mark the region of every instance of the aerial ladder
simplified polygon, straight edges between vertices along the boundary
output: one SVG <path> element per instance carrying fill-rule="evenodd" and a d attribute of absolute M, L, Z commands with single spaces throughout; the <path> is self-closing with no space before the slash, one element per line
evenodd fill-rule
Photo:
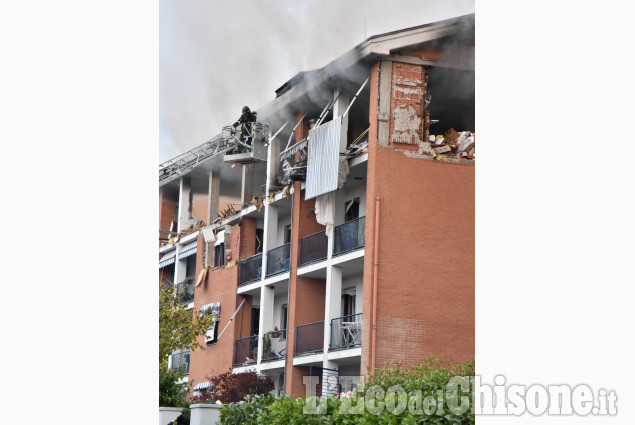
<path fill-rule="evenodd" d="M 236 165 L 243 165 L 261 162 L 266 162 L 267 154 L 266 144 L 269 137 L 269 126 L 261 123 L 256 123 L 249 126 L 243 126 L 243 134 L 231 126 L 224 127 L 220 137 L 208 141 L 197 147 L 159 165 L 159 186 L 163 185 L 181 177 L 200 164 L 224 154 L 224 162 Z M 245 142 L 251 138 L 251 145 Z"/>

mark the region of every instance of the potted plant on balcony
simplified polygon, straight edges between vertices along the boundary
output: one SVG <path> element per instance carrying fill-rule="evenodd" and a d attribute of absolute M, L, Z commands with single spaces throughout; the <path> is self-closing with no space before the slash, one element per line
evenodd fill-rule
<path fill-rule="evenodd" d="M 281 332 L 279 331 L 277 326 L 275 326 L 273 332 L 271 332 L 271 337 L 275 338 L 279 338 L 281 336 Z"/>
<path fill-rule="evenodd" d="M 263 359 L 268 360 L 272 360 L 275 356 L 275 354 L 272 349 L 270 336 L 271 332 L 267 332 L 264 336 L 263 341 Z"/>

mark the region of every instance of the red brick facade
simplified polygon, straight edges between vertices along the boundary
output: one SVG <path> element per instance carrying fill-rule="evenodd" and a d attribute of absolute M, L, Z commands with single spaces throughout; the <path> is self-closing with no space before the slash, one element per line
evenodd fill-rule
<path fill-rule="evenodd" d="M 382 367 L 386 362 L 400 361 L 405 365 L 421 362 L 426 355 L 434 355 L 444 360 L 468 361 L 474 357 L 474 165 L 408 157 L 403 152 L 380 146 L 377 141 L 377 110 L 379 63 L 372 67 L 370 94 L 370 119 L 365 246 L 363 316 L 372 322 L 373 295 L 377 296 L 376 307 L 377 325 L 375 347 L 375 367 Z M 363 374 L 371 364 L 372 334 L 371 326 L 363 326 L 361 370 Z M 373 266 L 375 227 L 379 219 L 377 286 L 377 294 L 372 293 L 374 272 Z M 375 217 L 376 197 L 380 199 L 380 215 Z"/>

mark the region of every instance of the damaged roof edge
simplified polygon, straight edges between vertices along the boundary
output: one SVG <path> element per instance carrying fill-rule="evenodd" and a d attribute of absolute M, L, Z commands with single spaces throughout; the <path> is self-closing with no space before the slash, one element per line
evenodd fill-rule
<path fill-rule="evenodd" d="M 473 21 L 475 14 L 469 14 L 458 17 L 376 35 L 370 37 L 342 55 L 321 68 L 308 71 L 299 72 L 276 90 L 278 96 L 260 109 L 267 109 L 268 113 L 274 112 L 293 102 L 311 90 L 325 82 L 330 78 L 337 75 L 340 70 L 347 68 L 364 59 L 390 56 L 394 49 L 407 47 L 449 36 L 455 33 L 457 25 L 469 21 Z M 430 61 L 426 64 L 432 65 L 434 61 Z M 313 78 L 304 78 L 310 74 Z M 285 90 L 285 86 L 291 86 Z"/>

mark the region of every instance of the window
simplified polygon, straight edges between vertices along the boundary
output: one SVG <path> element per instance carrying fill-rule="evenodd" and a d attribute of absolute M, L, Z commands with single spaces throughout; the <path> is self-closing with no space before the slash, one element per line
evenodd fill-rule
<path fill-rule="evenodd" d="M 205 340 L 206 344 L 210 344 L 216 342 L 218 338 L 218 332 L 220 317 L 220 302 L 216 302 L 207 304 L 200 309 L 199 312 L 202 315 L 208 315 L 208 314 L 212 316 L 212 325 L 208 329 L 205 335 Z"/>
<path fill-rule="evenodd" d="M 259 332 L 259 319 L 260 311 L 259 307 L 252 307 L 251 324 L 251 331 L 250 335 L 257 335 Z"/>
<path fill-rule="evenodd" d="M 348 201 L 346 204 L 345 221 L 346 222 L 359 218 L 359 213 L 360 199 L 361 198 L 357 197 L 352 200 L 353 201 Z"/>
<path fill-rule="evenodd" d="M 263 229 L 256 229 L 256 235 L 255 250 L 255 254 L 261 253 L 262 252 L 263 244 L 263 240 L 264 234 Z"/>
<path fill-rule="evenodd" d="M 177 232 L 178 226 L 178 220 L 179 222 L 178 212 L 179 206 L 178 201 L 175 206 L 174 216 L 169 230 L 172 232 Z"/>
<path fill-rule="evenodd" d="M 287 328 L 287 315 L 288 311 L 287 304 L 282 304 L 281 308 L 280 325 L 280 330 L 286 330 Z M 283 332 L 283 333 L 282 337 L 286 339 L 286 332 Z"/>
<path fill-rule="evenodd" d="M 284 244 L 291 242 L 291 224 L 284 226 Z"/>
<path fill-rule="evenodd" d="M 342 315 L 345 316 L 349 316 L 355 314 L 355 295 L 345 294 L 342 297 Z"/>
<path fill-rule="evenodd" d="M 218 337 L 218 321 L 214 322 L 213 322 L 212 326 L 208 329 L 205 335 L 205 340 L 206 344 L 211 344 L 216 342 Z"/>
<path fill-rule="evenodd" d="M 190 255 L 186 260 L 186 280 L 195 276 L 196 264 L 196 255 Z"/>
<path fill-rule="evenodd" d="M 224 265 L 225 265 L 225 247 L 224 243 L 222 243 L 214 247 L 214 267 L 220 267 Z"/>

